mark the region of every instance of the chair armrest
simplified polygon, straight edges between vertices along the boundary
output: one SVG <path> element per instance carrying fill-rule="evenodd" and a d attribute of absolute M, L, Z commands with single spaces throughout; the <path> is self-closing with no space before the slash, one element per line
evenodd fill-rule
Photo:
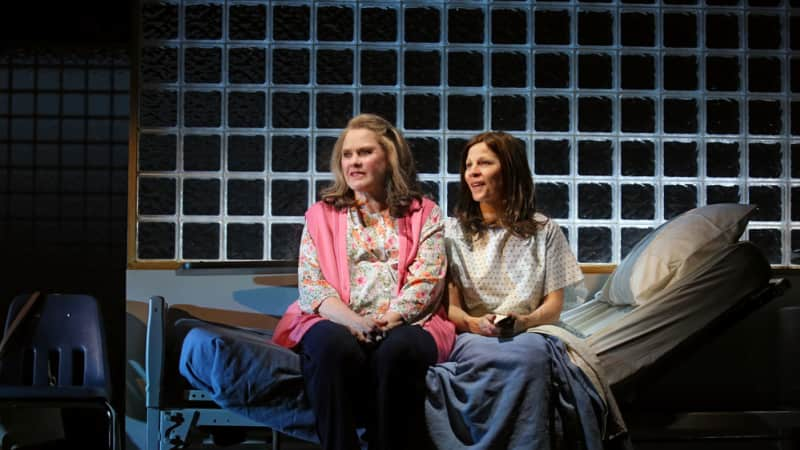
<path fill-rule="evenodd" d="M 163 297 L 159 296 L 152 296 L 149 300 L 147 329 L 146 334 L 146 396 L 145 403 L 147 408 L 155 407 L 156 408 L 160 405 L 161 393 L 161 387 L 163 383 L 163 370 L 166 348 L 166 334 L 165 323 L 166 311 L 168 306 Z"/>

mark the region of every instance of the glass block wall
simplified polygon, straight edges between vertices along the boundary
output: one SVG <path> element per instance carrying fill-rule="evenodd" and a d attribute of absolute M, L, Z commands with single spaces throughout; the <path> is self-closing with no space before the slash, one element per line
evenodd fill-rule
<path fill-rule="evenodd" d="M 130 61 L 127 51 L 117 49 L 48 51 L 22 49 L 0 51 L 0 245 L 3 260 L 14 267 L 11 277 L 30 277 L 32 288 L 79 286 L 78 280 L 90 279 L 83 289 L 96 289 L 111 283 L 108 279 L 94 279 L 75 272 L 120 269 L 125 267 L 127 210 L 130 91 Z"/>
<path fill-rule="evenodd" d="M 136 163 L 136 193 L 129 231 L 133 237 L 129 260 L 136 265 L 189 261 L 290 260 L 296 257 L 303 213 L 330 179 L 329 160 L 332 144 L 349 117 L 360 112 L 379 113 L 398 125 L 410 140 L 427 193 L 451 214 L 458 183 L 458 157 L 465 140 L 486 128 L 510 131 L 526 143 L 541 210 L 562 225 L 580 262 L 587 264 L 617 264 L 643 235 L 665 221 L 693 207 L 720 202 L 754 203 L 759 207 L 745 236 L 762 247 L 774 265 L 796 265 L 795 249 L 800 249 L 800 208 L 800 162 L 800 17 L 792 11 L 793 0 L 617 0 L 525 2 L 213 1 L 142 1 L 140 5 Z"/>

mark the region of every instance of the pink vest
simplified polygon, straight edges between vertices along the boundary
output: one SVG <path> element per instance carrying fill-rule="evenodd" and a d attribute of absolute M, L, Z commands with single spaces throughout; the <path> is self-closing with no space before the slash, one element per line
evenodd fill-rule
<path fill-rule="evenodd" d="M 317 250 L 319 262 L 323 277 L 337 292 L 344 303 L 349 304 L 350 291 L 349 268 L 346 249 L 347 210 L 337 210 L 332 206 L 323 202 L 316 202 L 306 213 L 306 223 Z M 399 250 L 399 268 L 398 285 L 394 294 L 397 295 L 405 282 L 408 268 L 416 258 L 422 228 L 435 204 L 426 198 L 421 202 L 415 202 L 409 210 L 408 214 L 398 220 Z M 295 300 L 288 308 L 277 325 L 273 335 L 273 342 L 288 348 L 296 346 L 310 327 L 321 320 L 326 320 L 317 314 L 309 314 L 302 312 Z M 447 360 L 455 342 L 455 328 L 453 323 L 448 320 L 444 306 L 440 304 L 434 313 L 424 323 L 423 328 L 430 333 L 436 342 L 438 353 L 438 363 Z"/>

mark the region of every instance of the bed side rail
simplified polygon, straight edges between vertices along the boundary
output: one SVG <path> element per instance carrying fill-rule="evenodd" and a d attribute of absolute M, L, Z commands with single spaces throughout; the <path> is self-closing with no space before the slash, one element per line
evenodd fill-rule
<path fill-rule="evenodd" d="M 146 408 L 159 408 L 161 397 L 161 388 L 163 381 L 163 370 L 166 347 L 166 311 L 168 306 L 163 297 L 159 296 L 153 296 L 149 298 L 148 315 L 148 321 L 146 335 Z"/>

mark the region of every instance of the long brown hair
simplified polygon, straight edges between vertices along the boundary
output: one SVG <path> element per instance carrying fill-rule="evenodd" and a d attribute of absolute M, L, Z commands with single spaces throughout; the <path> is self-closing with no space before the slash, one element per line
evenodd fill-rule
<path fill-rule="evenodd" d="M 387 203 L 392 217 L 401 217 L 405 215 L 413 201 L 422 199 L 422 193 L 417 176 L 414 159 L 407 142 L 401 133 L 388 120 L 373 114 L 360 114 L 351 119 L 336 141 L 331 157 L 331 170 L 334 176 L 332 184 L 321 192 L 322 200 L 338 209 L 342 209 L 352 206 L 355 202 L 354 192 L 348 186 L 341 167 L 343 141 L 350 130 L 359 129 L 364 129 L 374 132 L 379 143 L 385 152 L 389 170 L 385 181 L 386 185 Z"/>
<path fill-rule="evenodd" d="M 470 148 L 479 143 L 484 143 L 498 158 L 500 162 L 504 207 L 499 213 L 498 224 L 509 230 L 512 234 L 525 238 L 532 236 L 547 220 L 541 221 L 535 218 L 536 209 L 535 192 L 532 176 L 522 141 L 505 132 L 489 131 L 475 136 L 466 143 L 461 153 L 460 173 L 461 179 L 459 196 L 455 209 L 455 214 L 461 224 L 467 239 L 484 233 L 488 227 L 484 221 L 478 202 L 474 201 L 465 178 L 467 156 Z"/>

